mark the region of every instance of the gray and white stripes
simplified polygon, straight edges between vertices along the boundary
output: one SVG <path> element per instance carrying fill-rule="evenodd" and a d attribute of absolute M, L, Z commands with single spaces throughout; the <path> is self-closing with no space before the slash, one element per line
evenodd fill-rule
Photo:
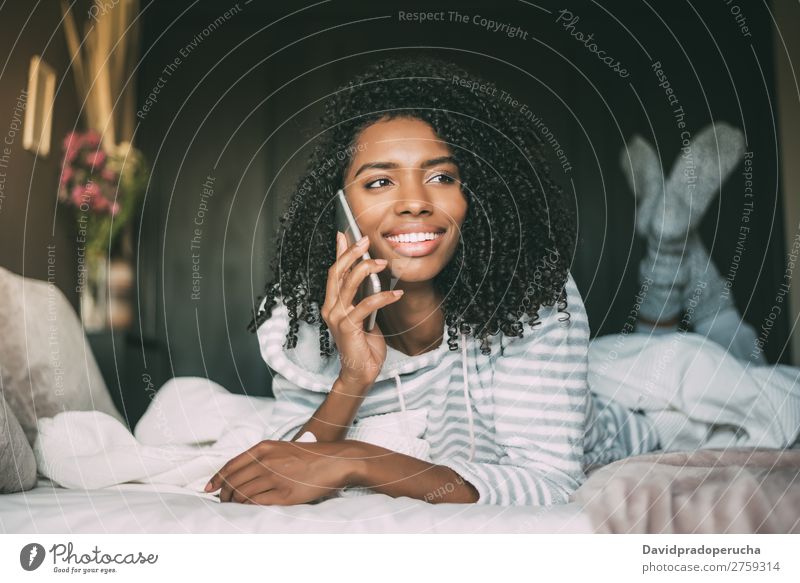
<path fill-rule="evenodd" d="M 657 448 L 657 439 L 648 420 L 612 401 L 604 401 L 590 392 L 587 380 L 589 325 L 580 294 L 571 275 L 566 285 L 569 318 L 554 307 L 540 308 L 540 323 L 532 330 L 526 325 L 523 338 L 495 337 L 490 356 L 481 355 L 479 343 L 469 336 L 466 351 L 469 395 L 465 398 L 462 350 L 449 351 L 445 341 L 434 351 L 410 357 L 390 348 L 384 367 L 358 412 L 358 418 L 399 411 L 395 373 L 400 375 L 406 410 L 424 410 L 427 414 L 427 428 L 422 437 L 429 443 L 432 462 L 452 468 L 480 492 L 478 503 L 505 505 L 547 505 L 567 502 L 571 493 L 585 480 L 584 468 Z M 280 302 L 269 320 L 259 328 L 259 339 L 264 360 L 275 372 L 273 387 L 277 402 L 273 415 L 273 440 L 291 439 L 320 405 L 338 375 L 338 358 L 323 359 L 319 354 L 317 327 L 301 321 L 297 347 L 291 351 L 284 348 L 289 313 Z M 467 461 L 471 447 L 466 406 L 472 407 L 475 450 L 473 461 Z"/>

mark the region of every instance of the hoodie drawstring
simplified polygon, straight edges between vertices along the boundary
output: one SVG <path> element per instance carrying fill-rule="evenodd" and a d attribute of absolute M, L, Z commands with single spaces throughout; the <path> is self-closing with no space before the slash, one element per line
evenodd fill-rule
<path fill-rule="evenodd" d="M 470 451 L 468 461 L 473 461 L 475 449 L 474 422 L 469 391 L 468 378 L 467 356 L 466 335 L 462 333 L 461 337 L 462 353 L 462 364 L 463 386 L 466 410 L 469 428 L 470 444 Z M 393 374 L 395 381 L 401 413 L 404 434 L 411 441 L 412 437 L 408 427 L 408 422 L 406 412 L 406 406 L 399 374 L 395 370 Z"/>
<path fill-rule="evenodd" d="M 396 384 L 396 388 L 401 411 L 401 415 L 402 431 L 409 443 L 409 451 L 411 451 L 411 446 L 414 436 L 412 436 L 408 425 L 408 421 L 406 411 L 406 406 L 402 388 L 402 383 L 399 375 L 395 370 L 393 374 Z"/>
<path fill-rule="evenodd" d="M 468 422 L 469 426 L 470 444 L 470 452 L 468 461 L 472 462 L 474 455 L 475 448 L 474 425 L 471 403 L 469 393 L 468 379 L 467 356 L 466 336 L 463 332 L 461 336 L 462 354 L 462 363 L 463 385 Z"/>

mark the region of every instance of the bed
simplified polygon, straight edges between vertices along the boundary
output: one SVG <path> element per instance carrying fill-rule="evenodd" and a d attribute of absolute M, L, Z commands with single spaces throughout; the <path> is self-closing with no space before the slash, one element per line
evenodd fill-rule
<path fill-rule="evenodd" d="M 433 504 L 405 497 L 395 498 L 380 494 L 328 499 L 318 503 L 293 506 L 257 506 L 218 502 L 208 495 L 192 495 L 179 488 L 130 483 L 93 490 L 64 489 L 41 477 L 34 489 L 0 496 L 0 530 L 4 533 L 151 533 L 160 534 L 205 533 L 546 533 L 562 534 L 611 533 L 800 533 L 800 450 L 737 449 L 660 452 L 629 458 L 592 470 L 586 482 L 577 490 L 568 504 L 546 507 Z"/>
<path fill-rule="evenodd" d="M 587 481 L 574 493 L 569 504 L 545 507 L 433 504 L 405 497 L 395 498 L 375 493 L 288 507 L 222 504 L 201 489 L 207 479 L 221 464 L 256 442 L 269 418 L 272 399 L 234 395 L 205 379 L 186 379 L 161 388 L 132 435 L 115 408 L 73 310 L 61 293 L 42 282 L 27 280 L 0 268 L 0 291 L 7 301 L 0 306 L 0 389 L 0 438 L 13 438 L 0 445 L 0 493 L 6 479 L 20 477 L 20 460 L 27 461 L 31 470 L 12 493 L 0 494 L 0 533 L 499 533 L 756 532 L 799 533 L 800 527 L 800 454 L 797 421 L 788 416 L 794 449 L 744 448 L 709 449 L 693 448 L 684 452 L 653 452 L 589 470 Z M 24 315 L 45 313 L 50 305 L 53 319 L 48 325 Z M 60 348 L 56 362 L 47 348 L 55 338 Z M 227 449 L 196 449 L 204 443 L 223 444 Z M 796 398 L 796 382 L 789 382 L 784 389 Z M 83 366 L 61 366 L 75 361 Z"/>
<path fill-rule="evenodd" d="M 434 505 L 405 497 L 393 498 L 380 493 L 350 498 L 336 498 L 317 503 L 292 506 L 258 506 L 216 502 L 204 497 L 168 491 L 157 491 L 146 485 L 130 484 L 97 490 L 78 490 L 61 488 L 41 478 L 33 490 L 0 496 L 0 530 L 6 533 L 280 533 L 592 533 L 588 517 L 577 503 L 545 508 L 444 504 Z"/>

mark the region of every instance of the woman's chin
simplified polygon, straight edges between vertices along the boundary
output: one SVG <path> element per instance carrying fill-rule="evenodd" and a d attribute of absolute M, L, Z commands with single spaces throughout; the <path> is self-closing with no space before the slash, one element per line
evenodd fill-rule
<path fill-rule="evenodd" d="M 407 284 L 427 282 L 431 281 L 441 270 L 426 268 L 398 268 L 394 265 L 394 261 L 391 259 L 388 266 L 391 270 L 388 278 L 391 290 L 401 282 Z"/>

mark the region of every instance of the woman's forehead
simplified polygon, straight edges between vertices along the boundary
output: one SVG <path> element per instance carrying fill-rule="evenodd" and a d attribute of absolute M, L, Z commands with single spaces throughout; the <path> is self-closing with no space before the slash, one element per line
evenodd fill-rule
<path fill-rule="evenodd" d="M 388 162 L 392 158 L 396 158 L 398 162 L 413 164 L 430 159 L 433 156 L 450 155 L 450 149 L 445 141 L 441 140 L 436 134 L 433 128 L 427 122 L 413 118 L 396 118 L 389 120 L 383 120 L 373 123 L 362 131 L 356 140 L 357 144 L 354 161 L 365 161 L 384 157 Z"/>

